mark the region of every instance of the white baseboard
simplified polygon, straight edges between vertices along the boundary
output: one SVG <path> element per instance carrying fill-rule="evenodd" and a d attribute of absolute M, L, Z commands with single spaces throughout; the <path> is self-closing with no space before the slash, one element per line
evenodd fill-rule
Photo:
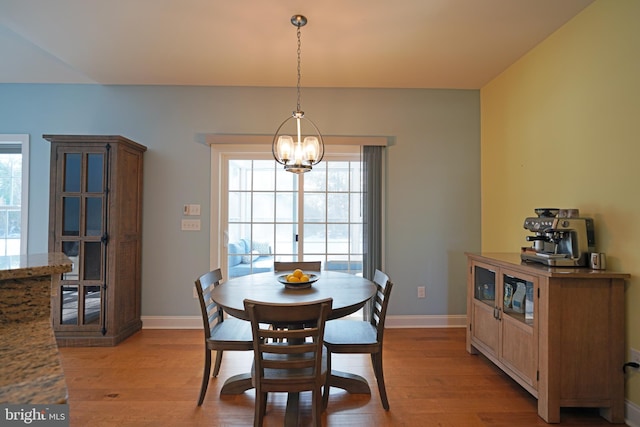
<path fill-rule="evenodd" d="M 396 316 L 387 316 L 385 326 L 388 328 L 451 328 L 466 327 L 467 318 L 466 315 L 400 315 Z"/>
<path fill-rule="evenodd" d="M 625 403 L 625 422 L 628 426 L 633 427 L 640 427 L 640 406 L 637 405 L 627 400 Z"/>
<path fill-rule="evenodd" d="M 393 316 L 389 315 L 386 320 L 386 327 L 391 328 L 435 328 L 466 327 L 466 315 L 423 315 L 415 316 L 409 315 Z M 143 329 L 198 329 L 202 328 L 202 318 L 199 316 L 142 316 Z"/>
<path fill-rule="evenodd" d="M 203 329 L 202 316 L 142 316 L 141 319 L 143 323 L 143 329 Z"/>

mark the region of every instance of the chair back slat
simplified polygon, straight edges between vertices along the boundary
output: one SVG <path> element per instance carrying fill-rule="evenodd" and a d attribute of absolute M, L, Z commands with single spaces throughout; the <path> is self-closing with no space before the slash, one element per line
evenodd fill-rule
<path fill-rule="evenodd" d="M 292 262 L 274 261 L 274 272 L 288 271 L 292 271 L 296 269 L 300 269 L 304 271 L 321 271 L 321 261 L 296 261 Z"/>
<path fill-rule="evenodd" d="M 210 329 L 214 327 L 218 322 L 222 322 L 224 317 L 223 316 L 218 310 L 217 310 L 210 312 L 210 314 L 207 318 L 208 320 L 208 325 L 211 325 Z"/>
<path fill-rule="evenodd" d="M 286 336 L 283 341 L 297 341 L 304 340 L 308 335 L 307 331 L 298 329 L 292 330 L 281 331 L 276 329 L 261 329 L 261 336 L 268 339 L 275 340 L 284 339 L 281 337 Z"/>

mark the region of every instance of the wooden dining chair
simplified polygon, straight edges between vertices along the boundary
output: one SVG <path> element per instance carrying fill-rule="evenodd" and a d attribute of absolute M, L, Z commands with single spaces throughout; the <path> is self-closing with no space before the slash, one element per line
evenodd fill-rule
<path fill-rule="evenodd" d="M 328 391 L 327 378 L 328 378 L 327 353 L 323 345 L 323 339 L 325 324 L 332 307 L 332 298 L 306 303 L 291 303 L 285 304 L 263 303 L 246 299 L 243 304 L 251 323 L 253 338 L 254 362 L 252 368 L 252 382 L 255 389 L 255 404 L 254 427 L 262 426 L 267 406 L 267 393 L 272 392 L 281 392 L 298 393 L 304 391 L 312 391 L 312 417 L 314 426 L 321 426 L 321 414 L 324 409 L 322 390 Z M 285 329 L 270 329 L 264 324 L 285 323 L 299 325 L 295 328 Z"/>
<path fill-rule="evenodd" d="M 212 377 L 218 376 L 224 351 L 249 351 L 253 350 L 253 345 L 250 322 L 231 317 L 225 319 L 223 311 L 211 298 L 211 293 L 215 287 L 219 285 L 222 278 L 221 269 L 216 269 L 201 276 L 195 281 L 195 285 L 199 301 L 203 321 L 205 360 L 203 376 L 198 406 L 202 405 L 210 381 L 211 365 L 211 351 L 216 351 L 216 358 Z"/>
<path fill-rule="evenodd" d="M 393 284 L 387 275 L 379 270 L 375 270 L 374 281 L 377 289 L 372 302 L 372 310 L 369 321 L 358 321 L 342 319 L 332 320 L 326 323 L 324 342 L 329 354 L 329 370 L 331 365 L 331 353 L 354 354 L 366 353 L 370 354 L 374 371 L 383 408 L 389 411 L 389 405 L 384 381 L 382 352 L 385 320 L 390 295 Z M 329 387 L 324 394 L 324 405 L 327 405 Z"/>
<path fill-rule="evenodd" d="M 288 262 L 278 261 L 274 261 L 274 272 L 288 271 L 292 271 L 299 268 L 304 271 L 321 271 L 321 261 L 298 261 Z"/>
<path fill-rule="evenodd" d="M 300 269 L 306 272 L 309 271 L 321 271 L 321 261 L 274 261 L 274 272 L 293 271 L 297 269 Z M 284 324 L 273 324 L 272 327 L 279 329 L 286 329 L 288 325 Z"/>

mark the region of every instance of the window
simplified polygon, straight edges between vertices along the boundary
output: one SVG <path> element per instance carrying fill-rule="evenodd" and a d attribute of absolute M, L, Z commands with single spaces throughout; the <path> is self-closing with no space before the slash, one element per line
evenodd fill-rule
<path fill-rule="evenodd" d="M 28 183 L 29 135 L 16 135 L 0 134 L 0 255 L 18 255 L 27 253 L 28 207 Z"/>

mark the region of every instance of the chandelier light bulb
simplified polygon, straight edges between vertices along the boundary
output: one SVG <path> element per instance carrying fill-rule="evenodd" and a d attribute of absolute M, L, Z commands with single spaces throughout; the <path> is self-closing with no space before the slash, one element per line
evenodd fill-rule
<path fill-rule="evenodd" d="M 278 158 L 282 159 L 285 163 L 292 159 L 292 152 L 294 144 L 293 138 L 289 135 L 282 135 L 278 137 L 277 148 L 277 154 Z"/>
<path fill-rule="evenodd" d="M 318 157 L 319 153 L 319 146 L 318 139 L 313 136 L 304 137 L 304 141 L 303 145 L 305 150 L 306 156 L 306 160 L 312 165 Z"/>

